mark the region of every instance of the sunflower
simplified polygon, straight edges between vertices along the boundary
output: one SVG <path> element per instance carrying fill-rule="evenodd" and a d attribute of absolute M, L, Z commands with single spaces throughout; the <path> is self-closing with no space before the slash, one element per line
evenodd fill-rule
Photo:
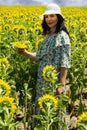
<path fill-rule="evenodd" d="M 74 23 L 70 22 L 70 28 L 75 28 L 77 24 L 74 20 Z"/>
<path fill-rule="evenodd" d="M 82 27 L 80 29 L 80 34 L 84 35 L 85 33 L 86 35 L 86 29 Z"/>
<path fill-rule="evenodd" d="M 5 67 L 5 68 L 7 71 L 10 67 L 10 65 L 7 59 L 5 58 L 1 58 L 0 61 L 0 68 Z"/>
<path fill-rule="evenodd" d="M 82 42 L 81 45 L 82 49 L 84 47 L 87 47 L 87 42 Z"/>
<path fill-rule="evenodd" d="M 15 103 L 14 102 L 14 98 L 12 98 L 7 96 L 4 96 L 0 97 L 0 106 L 4 106 L 2 107 L 6 106 L 9 110 L 9 111 L 12 115 L 13 116 L 17 108 Z"/>
<path fill-rule="evenodd" d="M 71 43 L 76 43 L 77 39 L 75 35 L 76 34 L 72 34 L 70 35 L 71 39 Z"/>
<path fill-rule="evenodd" d="M 36 26 L 38 27 L 34 27 L 34 34 L 38 34 L 38 35 L 42 34 L 42 27 L 40 26 Z"/>
<path fill-rule="evenodd" d="M 11 88 L 9 84 L 1 79 L 0 80 L 0 96 L 4 95 L 7 96 L 10 94 Z"/>
<path fill-rule="evenodd" d="M 42 73 L 43 77 L 46 81 L 50 81 L 54 83 L 57 79 L 57 72 L 55 68 L 51 65 L 47 65 L 43 68 Z"/>
<path fill-rule="evenodd" d="M 54 96 L 47 94 L 44 95 L 38 99 L 38 102 L 40 109 L 44 112 L 48 111 L 46 110 L 50 108 L 51 111 L 56 111 L 58 108 L 58 101 Z"/>
<path fill-rule="evenodd" d="M 12 31 L 17 33 L 18 35 L 18 30 L 19 26 L 18 25 L 14 25 L 12 29 Z"/>
<path fill-rule="evenodd" d="M 25 45 L 30 44 L 30 41 L 28 40 L 26 40 L 23 42 Z"/>
<path fill-rule="evenodd" d="M 26 36 L 27 31 L 26 27 L 22 25 L 21 24 L 18 28 L 18 34 L 25 34 Z"/>
<path fill-rule="evenodd" d="M 87 26 L 87 21 L 85 20 L 81 20 L 81 22 L 80 22 L 82 26 L 85 26 L 83 27 Z"/>
<path fill-rule="evenodd" d="M 36 43 L 36 47 L 38 48 L 38 46 L 43 40 L 43 38 L 39 39 Z"/>
<path fill-rule="evenodd" d="M 4 29 L 8 31 L 9 30 L 11 29 L 10 24 L 5 24 L 4 27 Z"/>
<path fill-rule="evenodd" d="M 9 17 L 7 21 L 10 25 L 11 24 L 13 23 L 13 18 L 11 17 Z"/>
<path fill-rule="evenodd" d="M 20 42 L 14 42 L 13 45 L 18 48 L 24 49 L 28 47 L 26 46 L 25 42 L 23 43 L 19 41 Z"/>
<path fill-rule="evenodd" d="M 87 125 L 87 112 L 83 112 L 82 114 L 78 116 L 77 121 L 77 125 L 79 125 L 79 123 L 86 123 Z"/>

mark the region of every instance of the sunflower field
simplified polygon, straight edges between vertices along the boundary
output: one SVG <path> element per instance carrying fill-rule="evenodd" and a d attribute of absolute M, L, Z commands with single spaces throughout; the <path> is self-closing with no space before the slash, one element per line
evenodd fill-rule
<path fill-rule="evenodd" d="M 21 125 L 21 130 L 29 130 L 32 120 L 32 113 L 33 105 L 32 101 L 34 100 L 35 96 L 35 89 L 37 74 L 37 66 L 36 62 L 30 60 L 18 52 L 18 48 L 25 48 L 31 52 L 36 52 L 40 43 L 43 39 L 41 24 L 42 20 L 38 17 L 44 12 L 45 6 L 33 6 L 35 5 L 27 6 L 20 5 L 10 6 L 6 6 L 0 5 L 0 130 L 19 130 Z M 65 24 L 67 27 L 70 35 L 71 41 L 71 67 L 68 72 L 66 85 L 67 89 L 67 97 L 62 96 L 62 100 L 67 99 L 62 102 L 65 103 L 69 117 L 68 125 L 70 130 L 74 129 L 79 130 L 87 130 L 87 7 L 77 7 L 71 6 L 67 7 L 61 6 L 60 7 L 65 18 Z M 45 100 L 48 104 L 48 99 L 54 101 L 54 106 L 52 109 L 57 109 L 57 101 L 53 96 L 48 95 L 39 99 L 40 108 L 45 111 L 45 109 L 40 103 Z M 44 128 L 40 124 L 40 127 L 37 127 L 37 130 L 54 130 L 48 126 Z M 55 123 L 59 120 L 53 117 Z M 36 118 L 40 118 L 44 115 L 36 117 Z M 53 83 L 56 77 L 52 79 Z M 46 116 L 47 122 L 49 117 Z M 60 104 L 63 108 L 63 103 L 62 106 L 60 101 L 59 104 Z M 76 123 L 73 125 L 74 121 Z M 52 71 L 49 72 L 52 73 Z M 55 106 L 56 102 L 56 108 Z M 51 115 L 52 118 L 52 112 Z"/>

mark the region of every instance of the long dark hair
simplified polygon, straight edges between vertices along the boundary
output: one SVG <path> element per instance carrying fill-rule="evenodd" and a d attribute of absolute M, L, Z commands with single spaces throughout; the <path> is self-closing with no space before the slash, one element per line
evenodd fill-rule
<path fill-rule="evenodd" d="M 58 21 L 55 33 L 57 33 L 63 30 L 64 31 L 69 35 L 69 33 L 65 25 L 64 24 L 64 19 L 61 15 L 57 14 L 56 14 L 58 18 Z M 45 35 L 50 32 L 50 29 L 47 24 L 45 20 L 45 16 L 42 22 L 43 35 Z"/>

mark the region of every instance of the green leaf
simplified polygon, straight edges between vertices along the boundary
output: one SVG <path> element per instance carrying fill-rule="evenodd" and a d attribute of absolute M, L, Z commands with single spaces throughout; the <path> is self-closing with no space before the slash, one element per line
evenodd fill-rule
<path fill-rule="evenodd" d="M 34 118 L 41 119 L 42 117 L 42 115 L 33 115 Z"/>
<path fill-rule="evenodd" d="M 0 117 L 0 126 L 4 126 L 4 123 Z"/>
<path fill-rule="evenodd" d="M 44 126 L 40 125 L 39 125 L 35 128 L 38 130 L 45 130 Z"/>
<path fill-rule="evenodd" d="M 59 121 L 59 117 L 54 117 L 56 118 L 51 119 L 51 122 L 58 122 Z"/>
<path fill-rule="evenodd" d="M 60 99 L 62 99 L 64 101 L 68 102 L 70 99 L 69 97 L 63 94 L 60 95 Z"/>

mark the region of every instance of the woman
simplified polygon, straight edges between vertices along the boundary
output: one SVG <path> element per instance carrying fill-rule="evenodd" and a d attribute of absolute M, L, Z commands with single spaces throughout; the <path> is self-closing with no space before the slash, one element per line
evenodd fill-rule
<path fill-rule="evenodd" d="M 69 34 L 64 24 L 64 18 L 62 14 L 61 13 L 59 6 L 55 4 L 49 4 L 46 9 L 45 13 L 44 13 L 40 16 L 42 19 L 42 25 L 44 37 L 44 41 L 39 45 L 38 50 L 36 53 L 32 53 L 27 51 L 26 49 L 22 50 L 22 53 L 26 56 L 32 60 L 36 60 L 38 63 L 38 74 L 37 78 L 36 93 L 36 97 L 35 101 L 37 102 L 38 98 L 43 95 L 42 87 L 47 87 L 47 83 L 46 85 L 45 81 L 42 76 L 42 69 L 47 65 L 53 65 L 55 67 L 59 74 L 59 78 L 58 81 L 64 85 L 60 87 L 57 90 L 57 94 L 60 94 L 64 92 L 65 90 L 65 84 L 68 68 L 70 68 L 70 43 Z"/>

